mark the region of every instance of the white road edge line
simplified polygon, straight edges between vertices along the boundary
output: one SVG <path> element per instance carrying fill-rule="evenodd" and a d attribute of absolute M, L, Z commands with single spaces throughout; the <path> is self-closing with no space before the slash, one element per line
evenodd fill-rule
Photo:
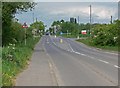
<path fill-rule="evenodd" d="M 114 66 L 114 67 L 119 68 L 120 68 L 119 66 L 115 65 Z"/>
<path fill-rule="evenodd" d="M 78 52 L 73 52 L 75 53 L 80 55 L 80 53 Z"/>
<path fill-rule="evenodd" d="M 55 42 L 52 43 L 57 46 Z"/>
<path fill-rule="evenodd" d="M 75 52 L 73 49 L 70 44 L 68 44 L 72 51 L 73 52 Z"/>
<path fill-rule="evenodd" d="M 71 48 L 71 50 L 65 50 L 69 52 L 72 52 L 80 55 L 87 56 L 87 57 L 90 57 L 91 59 L 96 59 L 93 57 L 78 52 L 76 52 L 73 49 L 70 44 L 68 44 L 70 48 Z M 109 62 L 100 59 L 97 60 L 107 64 L 110 64 Z M 116 65 L 113 66 L 117 68 L 120 68 L 119 66 Z M 53 42 L 57 46 L 57 44 L 55 42 Z M 114 54 L 114 53 L 110 53 L 110 54 Z M 58 46 L 59 48 L 62 48 Z M 109 52 L 107 52 L 108 54 Z M 71 51 L 72 50 L 72 51 Z M 105 52 L 106 53 L 106 52 Z"/>
<path fill-rule="evenodd" d="M 109 62 L 102 60 L 99 59 L 99 61 L 103 62 L 107 64 L 109 64 Z"/>
<path fill-rule="evenodd" d="M 106 52 L 105 53 L 116 55 L 119 55 L 115 53 Z"/>
<path fill-rule="evenodd" d="M 80 55 L 87 56 L 87 55 L 77 52 L 73 52 Z"/>

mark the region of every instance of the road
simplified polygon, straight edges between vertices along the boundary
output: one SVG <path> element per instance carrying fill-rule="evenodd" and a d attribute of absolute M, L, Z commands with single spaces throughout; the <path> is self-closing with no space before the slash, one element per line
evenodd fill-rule
<path fill-rule="evenodd" d="M 60 86 L 117 86 L 118 84 L 118 69 L 120 68 L 118 65 L 118 54 L 101 50 L 98 50 L 94 48 L 89 47 L 81 43 L 79 43 L 71 39 L 61 37 L 57 37 L 51 36 L 45 35 L 47 36 L 43 36 L 41 40 L 37 45 L 35 48 L 35 52 L 33 54 L 30 66 L 29 65 L 28 70 L 24 71 L 18 78 L 16 82 L 17 82 L 17 86 L 25 86 L 25 85 L 29 86 L 33 85 L 32 86 L 38 85 L 39 86 L 57 86 L 55 85 Z M 42 50 L 45 52 L 40 52 L 41 50 L 40 48 L 42 45 Z M 48 62 L 49 66 L 47 64 Z M 37 81 L 37 85 L 36 83 Z"/>
<path fill-rule="evenodd" d="M 55 38 L 54 36 L 45 36 L 43 40 L 43 44 L 46 50 L 46 54 L 47 52 L 51 58 L 51 63 L 53 63 L 55 71 L 54 71 L 56 75 L 56 79 L 58 80 L 58 84 L 61 86 L 109 86 L 118 85 L 118 55 L 115 53 L 111 53 L 104 51 L 97 50 L 93 48 L 88 47 L 85 45 L 81 43 L 78 43 L 70 39 L 59 37 Z M 62 38 L 62 43 L 61 41 Z"/>

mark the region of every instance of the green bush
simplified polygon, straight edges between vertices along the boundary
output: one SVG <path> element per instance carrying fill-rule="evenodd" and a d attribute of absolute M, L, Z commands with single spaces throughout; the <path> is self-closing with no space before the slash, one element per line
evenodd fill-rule
<path fill-rule="evenodd" d="M 112 23 L 114 24 L 108 24 L 104 25 L 106 24 L 101 24 L 100 26 L 100 24 L 95 26 L 92 30 L 92 36 L 93 42 L 95 45 L 106 46 L 106 45 L 109 46 L 118 46 L 118 27 L 116 22 Z"/>

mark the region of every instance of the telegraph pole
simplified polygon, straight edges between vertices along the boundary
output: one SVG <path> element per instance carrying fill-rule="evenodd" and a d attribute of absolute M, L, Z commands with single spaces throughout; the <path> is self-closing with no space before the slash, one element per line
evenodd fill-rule
<path fill-rule="evenodd" d="M 112 15 L 111 17 L 111 25 L 112 23 Z"/>
<path fill-rule="evenodd" d="M 33 13 L 33 24 L 34 22 L 34 11 Z"/>
<path fill-rule="evenodd" d="M 36 18 L 36 23 L 37 21 L 37 16 Z"/>
<path fill-rule="evenodd" d="M 90 7 L 90 29 L 89 27 L 90 37 L 91 35 L 91 14 L 92 10 L 91 9 L 91 4 Z"/>
<path fill-rule="evenodd" d="M 78 25 L 79 23 L 79 15 L 78 17 Z"/>
<path fill-rule="evenodd" d="M 118 3 L 118 20 L 120 20 L 120 0 Z"/>
<path fill-rule="evenodd" d="M 78 18 L 78 35 L 77 39 L 79 39 L 79 15 Z"/>

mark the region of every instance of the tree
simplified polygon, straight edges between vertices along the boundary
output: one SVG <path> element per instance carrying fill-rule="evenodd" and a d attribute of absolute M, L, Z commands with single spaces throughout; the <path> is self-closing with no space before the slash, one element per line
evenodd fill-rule
<path fill-rule="evenodd" d="M 118 33 L 120 33 L 119 30 L 119 26 L 118 26 L 120 22 L 120 21 L 114 21 L 113 24 L 98 24 L 94 25 L 93 29 L 92 27 L 92 31 L 93 35 L 92 33 L 93 36 L 92 41 L 93 39 L 93 44 L 97 45 L 106 46 L 106 45 L 109 46 L 118 46 L 118 40 L 119 38 Z"/>
<path fill-rule="evenodd" d="M 13 16 L 17 13 L 25 12 L 29 10 L 32 10 L 34 8 L 35 4 L 36 3 L 30 2 L 2 2 L 2 41 L 3 39 L 2 44 L 5 45 L 12 41 L 12 37 L 11 34 L 12 36 L 11 32 L 12 34 L 12 30 L 11 26 L 12 20 L 15 16 Z"/>
<path fill-rule="evenodd" d="M 59 22 L 64 23 L 65 21 L 63 19 Z"/>
<path fill-rule="evenodd" d="M 45 27 L 45 26 L 43 22 L 41 21 L 38 22 L 38 21 L 30 25 L 32 29 L 36 29 L 42 33 L 43 35 Z"/>

